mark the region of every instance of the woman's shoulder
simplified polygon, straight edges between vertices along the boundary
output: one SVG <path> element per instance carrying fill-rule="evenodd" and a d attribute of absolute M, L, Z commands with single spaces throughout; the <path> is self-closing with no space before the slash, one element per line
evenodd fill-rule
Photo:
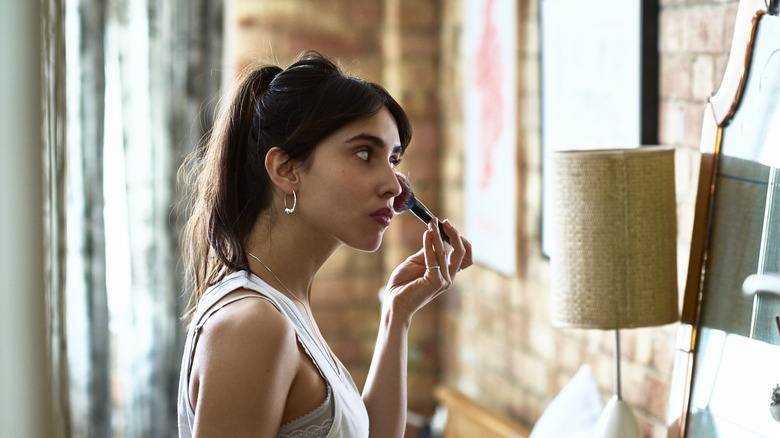
<path fill-rule="evenodd" d="M 252 290 L 246 289 L 239 289 L 227 294 L 214 305 L 220 309 L 210 316 L 208 321 L 203 325 L 203 336 L 208 332 L 219 342 L 227 341 L 236 344 L 243 344 L 248 343 L 253 346 L 283 347 L 291 345 L 295 351 L 296 337 L 294 327 L 287 317 L 281 313 L 274 302 Z"/>
<path fill-rule="evenodd" d="M 291 383 L 298 365 L 299 357 L 296 334 L 292 323 L 267 300 L 248 297 L 230 302 L 232 295 L 250 295 L 252 291 L 239 289 L 226 295 L 223 299 L 229 302 L 211 315 L 201 328 L 199 344 L 195 354 L 200 357 L 196 358 L 194 372 L 202 380 L 201 371 L 212 370 L 204 375 L 221 382 L 221 386 L 230 387 L 227 381 L 242 382 L 256 381 L 263 385 L 262 380 L 269 379 Z M 262 378 L 258 380 L 257 370 L 264 370 Z"/>
<path fill-rule="evenodd" d="M 222 298 L 228 303 L 212 314 L 202 326 L 193 364 L 190 396 L 197 417 L 210 419 L 203 423 L 224 425 L 220 422 L 227 418 L 245 418 L 248 425 L 253 421 L 267 421 L 267 417 L 258 417 L 258 410 L 272 417 L 275 422 L 281 417 L 286 395 L 295 378 L 299 363 L 296 335 L 291 323 L 272 303 L 264 299 L 250 298 L 251 291 L 238 289 Z M 248 296 L 234 301 L 230 299 L 242 295 Z"/>

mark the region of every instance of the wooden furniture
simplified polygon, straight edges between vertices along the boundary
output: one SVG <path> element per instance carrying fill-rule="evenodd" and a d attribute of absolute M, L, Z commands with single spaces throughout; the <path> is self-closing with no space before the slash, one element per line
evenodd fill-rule
<path fill-rule="evenodd" d="M 482 405 L 456 389 L 448 386 L 440 386 L 435 389 L 435 397 L 447 410 L 447 420 L 444 431 L 443 438 L 529 438 L 530 430 L 524 426 Z"/>

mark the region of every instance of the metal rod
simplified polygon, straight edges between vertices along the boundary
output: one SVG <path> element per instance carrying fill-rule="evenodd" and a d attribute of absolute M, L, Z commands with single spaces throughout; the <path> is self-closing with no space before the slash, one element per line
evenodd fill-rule
<path fill-rule="evenodd" d="M 615 395 L 618 400 L 622 400 L 621 389 L 621 382 L 620 349 L 620 340 L 619 329 L 615 329 L 615 347 L 614 351 L 615 365 Z"/>

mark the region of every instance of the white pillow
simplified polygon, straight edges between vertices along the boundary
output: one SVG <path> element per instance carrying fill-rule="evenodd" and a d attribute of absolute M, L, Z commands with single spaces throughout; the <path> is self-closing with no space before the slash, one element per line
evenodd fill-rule
<path fill-rule="evenodd" d="M 594 436 L 597 422 L 604 407 L 598 387 L 589 365 L 584 364 L 549 405 L 534 426 L 529 438 L 590 438 Z"/>

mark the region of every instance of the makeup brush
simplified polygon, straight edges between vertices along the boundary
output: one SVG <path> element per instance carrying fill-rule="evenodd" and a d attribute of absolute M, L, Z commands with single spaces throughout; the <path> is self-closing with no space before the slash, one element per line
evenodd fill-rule
<path fill-rule="evenodd" d="M 395 198 L 393 208 L 397 214 L 399 214 L 409 210 L 426 225 L 435 217 L 426 206 L 414 196 L 413 192 L 409 183 L 405 176 L 396 171 L 396 176 L 402 188 L 402 192 Z M 446 243 L 450 244 L 450 239 L 444 231 L 443 224 L 437 220 L 441 237 Z"/>

